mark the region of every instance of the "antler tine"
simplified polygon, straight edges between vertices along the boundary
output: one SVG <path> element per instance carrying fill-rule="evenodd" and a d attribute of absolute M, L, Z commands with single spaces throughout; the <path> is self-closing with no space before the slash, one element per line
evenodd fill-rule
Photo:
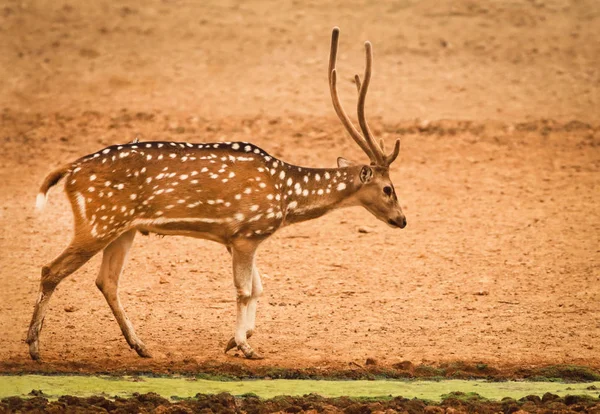
<path fill-rule="evenodd" d="M 366 98 L 366 96 L 370 82 L 372 63 L 372 51 L 371 42 L 365 42 L 366 64 L 364 78 L 360 89 L 357 110 L 358 118 L 361 129 L 368 145 L 375 157 L 376 162 L 381 165 L 384 165 L 385 160 L 385 156 L 374 140 L 373 135 L 367 123 L 364 109 Z"/>
<path fill-rule="evenodd" d="M 357 88 L 357 91 L 360 95 L 361 85 L 360 76 L 357 74 L 355 74 L 355 84 Z M 385 154 L 385 144 L 383 139 L 380 139 L 379 142 L 379 146 L 381 150 L 382 153 Z"/>
<path fill-rule="evenodd" d="M 336 86 L 337 80 L 336 67 L 336 62 L 339 34 L 339 27 L 334 27 L 332 34 L 329 64 L 329 73 L 328 75 L 331 95 L 334 108 L 340 120 L 350 135 L 354 140 L 368 156 L 371 161 L 376 162 L 378 159 L 362 136 L 354 126 L 345 112 L 340 102 Z"/>
<path fill-rule="evenodd" d="M 395 143 L 395 145 L 394 149 L 392 153 L 386 157 L 386 165 L 388 166 L 392 164 L 390 163 L 393 163 L 397 157 L 399 153 L 400 147 L 400 139 L 397 139 Z"/>
<path fill-rule="evenodd" d="M 355 78 L 355 84 L 357 88 L 357 92 L 360 93 L 361 83 L 360 78 L 358 74 L 356 74 L 354 80 Z"/>

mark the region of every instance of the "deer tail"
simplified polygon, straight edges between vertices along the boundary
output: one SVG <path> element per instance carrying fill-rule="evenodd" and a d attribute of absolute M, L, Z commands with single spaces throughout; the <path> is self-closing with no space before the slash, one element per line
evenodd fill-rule
<path fill-rule="evenodd" d="M 36 209 L 39 211 L 43 210 L 47 201 L 47 194 L 50 188 L 57 184 L 70 170 L 72 164 L 68 164 L 54 170 L 47 175 L 42 184 L 37 195 L 36 200 Z"/>

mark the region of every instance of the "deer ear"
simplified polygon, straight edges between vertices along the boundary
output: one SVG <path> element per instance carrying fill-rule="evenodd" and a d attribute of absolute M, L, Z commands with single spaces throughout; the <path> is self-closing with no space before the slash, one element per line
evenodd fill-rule
<path fill-rule="evenodd" d="M 339 168 L 349 167 L 355 165 L 355 163 L 342 157 L 338 157 L 337 160 L 337 164 Z"/>
<path fill-rule="evenodd" d="M 359 174 L 360 181 L 363 183 L 367 183 L 370 182 L 373 176 L 373 170 L 368 166 L 363 166 Z"/>

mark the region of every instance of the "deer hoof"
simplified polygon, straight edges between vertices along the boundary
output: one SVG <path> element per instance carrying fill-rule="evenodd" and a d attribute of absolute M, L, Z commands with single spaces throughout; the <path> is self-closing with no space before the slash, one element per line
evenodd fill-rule
<path fill-rule="evenodd" d="M 226 353 L 237 346 L 237 344 L 234 337 L 232 337 L 228 342 L 225 349 L 224 353 Z M 246 333 L 246 335 L 247 339 L 251 338 L 253 334 L 253 330 L 248 330 Z"/>
<path fill-rule="evenodd" d="M 152 358 L 152 356 L 150 352 L 147 349 L 145 345 L 137 345 L 133 347 L 140 357 L 147 358 Z"/>
<path fill-rule="evenodd" d="M 225 349 L 224 353 L 226 353 L 230 350 L 236 347 L 237 345 L 233 336 L 228 342 Z"/>
<path fill-rule="evenodd" d="M 247 359 L 256 360 L 261 360 L 265 358 L 260 354 L 255 351 L 252 351 L 250 355 L 245 355 Z"/>
<path fill-rule="evenodd" d="M 29 351 L 31 359 L 35 361 L 39 361 L 40 359 L 40 355 L 37 341 L 36 341 L 29 344 Z"/>
<path fill-rule="evenodd" d="M 264 359 L 264 357 L 260 355 L 260 354 L 256 352 L 247 344 L 243 344 L 239 346 L 238 345 L 238 349 L 243 352 L 244 356 L 248 359 L 257 360 Z"/>

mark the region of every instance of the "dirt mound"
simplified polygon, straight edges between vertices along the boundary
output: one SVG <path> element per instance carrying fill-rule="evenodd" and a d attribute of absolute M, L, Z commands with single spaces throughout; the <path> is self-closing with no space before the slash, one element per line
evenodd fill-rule
<path fill-rule="evenodd" d="M 235 397 L 226 393 L 211 395 L 198 394 L 195 398 L 172 402 L 153 393 L 135 395 L 130 398 L 122 398 L 108 399 L 102 396 L 85 398 L 62 396 L 55 402 L 39 396 L 30 399 L 12 398 L 3 399 L 0 403 L 0 412 L 50 412 L 65 411 L 74 412 L 85 411 L 121 413 L 137 412 L 160 413 L 192 413 L 196 412 L 211 413 L 269 413 L 282 412 L 293 413 L 304 412 L 349 413 L 396 412 L 423 413 L 460 413 L 475 412 L 480 413 L 515 412 L 519 410 L 536 413 L 549 412 L 574 413 L 579 412 L 595 412 L 600 409 L 600 401 L 594 398 L 571 396 L 561 397 L 548 393 L 541 398 L 537 396 L 528 396 L 517 400 L 506 398 L 499 402 L 488 401 L 473 394 L 453 393 L 446 396 L 440 404 L 434 404 L 415 399 L 411 400 L 400 397 L 389 399 L 378 399 L 324 398 L 313 394 L 300 397 L 290 397 L 284 396 L 266 400 L 250 395 Z"/>

